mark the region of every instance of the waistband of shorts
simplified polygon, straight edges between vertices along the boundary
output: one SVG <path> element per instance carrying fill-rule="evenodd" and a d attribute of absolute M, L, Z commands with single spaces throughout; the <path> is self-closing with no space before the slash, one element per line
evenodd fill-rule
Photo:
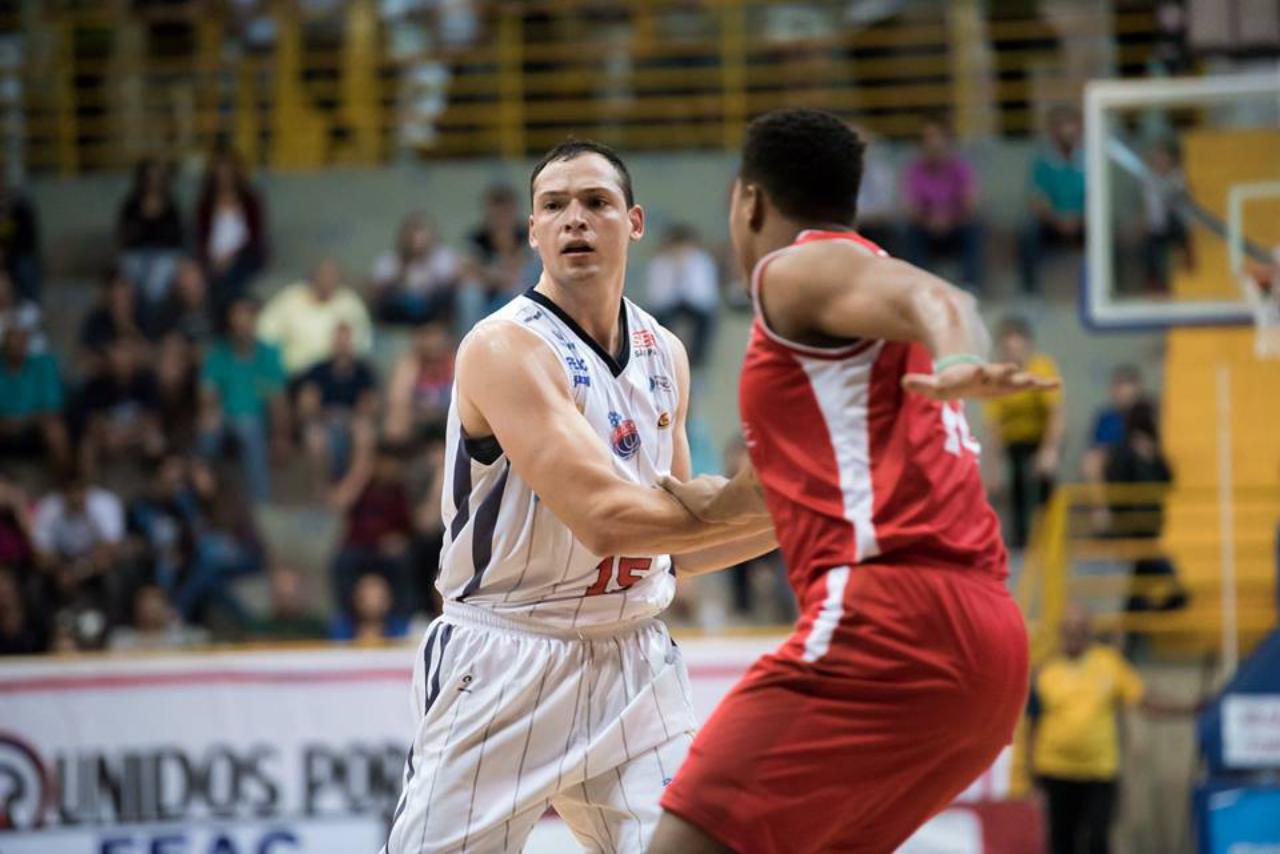
<path fill-rule="evenodd" d="M 629 634 L 660 623 L 656 618 L 647 617 L 623 623 L 580 626 L 571 628 L 554 626 L 532 620 L 526 620 L 499 615 L 491 610 L 455 600 L 444 601 L 442 615 L 445 619 L 456 624 L 488 629 L 494 629 L 565 640 L 588 640 L 607 639 Z"/>

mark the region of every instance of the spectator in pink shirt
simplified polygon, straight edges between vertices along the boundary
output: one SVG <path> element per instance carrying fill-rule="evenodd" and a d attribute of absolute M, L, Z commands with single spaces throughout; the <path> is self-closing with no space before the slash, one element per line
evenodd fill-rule
<path fill-rule="evenodd" d="M 908 260 L 924 269 L 932 269 L 937 257 L 958 254 L 961 261 L 961 279 L 964 287 L 975 292 L 981 290 L 983 251 L 981 228 L 976 215 L 977 190 L 975 173 L 971 165 L 954 150 L 952 133 L 946 121 L 938 116 L 925 120 L 922 132 L 920 155 L 908 165 L 904 173 L 903 184 L 908 216 L 906 254 Z"/>

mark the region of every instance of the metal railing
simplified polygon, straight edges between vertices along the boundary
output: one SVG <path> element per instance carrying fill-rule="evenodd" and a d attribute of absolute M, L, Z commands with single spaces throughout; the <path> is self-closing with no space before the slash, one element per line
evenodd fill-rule
<path fill-rule="evenodd" d="M 0 31 L 21 45 L 22 158 L 29 168 L 67 173 L 123 167 L 144 154 L 178 158 L 222 142 L 232 143 L 253 163 L 300 169 L 335 163 L 377 163 L 399 155 L 523 157 L 578 131 L 632 149 L 736 148 L 747 119 L 773 107 L 797 103 L 831 109 L 886 137 L 914 134 L 926 114 L 948 109 L 962 134 L 1026 132 L 1043 102 L 1077 97 L 1079 82 L 1065 72 L 1064 54 L 1074 43 L 1103 41 L 1111 46 L 1120 72 L 1139 73 L 1146 62 L 1154 29 L 1150 3 L 1121 3 L 1108 19 L 1075 30 L 1042 19 L 989 17 L 975 0 L 946 3 L 908 3 L 884 20 L 851 23 L 844 16 L 849 4 L 825 0 L 804 4 L 810 15 L 802 27 L 770 22 L 783 5 L 755 0 L 705 0 L 701 3 L 579 0 L 480 3 L 468 37 L 451 44 L 403 46 L 405 33 L 436 38 L 441 27 L 410 18 L 384 20 L 376 0 L 351 0 L 324 17 L 307 16 L 297 2 L 278 0 L 269 6 L 270 37 L 259 38 L 226 11 L 235 4 L 191 3 L 148 15 L 67 1 L 27 5 L 23 15 L 0 23 Z"/>
<path fill-rule="evenodd" d="M 1039 518 L 1016 592 L 1031 627 L 1033 661 L 1042 660 L 1056 645 L 1056 629 L 1070 601 L 1088 606 L 1100 631 L 1109 634 L 1143 635 L 1171 646 L 1201 651 L 1218 649 L 1225 634 L 1256 640 L 1277 624 L 1276 524 L 1280 522 L 1280 490 L 1274 487 L 1235 487 L 1232 567 L 1224 567 L 1218 490 L 1154 484 L 1095 485 L 1067 484 L 1058 487 Z M 1225 597 L 1224 577 L 1233 579 L 1235 597 Z M 1138 563 L 1149 569 L 1170 570 L 1145 573 Z"/>

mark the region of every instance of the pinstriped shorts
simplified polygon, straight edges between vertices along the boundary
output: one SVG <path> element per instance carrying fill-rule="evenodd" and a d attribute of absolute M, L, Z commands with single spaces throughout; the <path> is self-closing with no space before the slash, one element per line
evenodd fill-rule
<path fill-rule="evenodd" d="M 652 618 L 614 630 L 595 630 L 586 638 L 529 632 L 477 613 L 478 608 L 454 608 L 431 624 L 420 647 L 413 681 L 413 702 L 418 724 L 384 854 L 520 851 L 536 822 L 551 806 L 589 852 L 642 852 L 660 814 L 658 799 L 687 752 L 696 725 L 685 667 L 662 622 Z"/>

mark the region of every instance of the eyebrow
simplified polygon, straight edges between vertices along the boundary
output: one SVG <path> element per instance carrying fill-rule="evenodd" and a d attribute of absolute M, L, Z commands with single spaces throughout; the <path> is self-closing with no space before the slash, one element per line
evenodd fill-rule
<path fill-rule="evenodd" d="M 623 197 L 622 190 L 615 188 L 612 189 L 604 185 L 590 185 L 577 191 L 581 194 L 597 193 L 611 194 Z M 535 199 L 541 198 L 547 196 L 569 196 L 573 193 L 568 190 L 548 189 L 536 192 Z"/>

